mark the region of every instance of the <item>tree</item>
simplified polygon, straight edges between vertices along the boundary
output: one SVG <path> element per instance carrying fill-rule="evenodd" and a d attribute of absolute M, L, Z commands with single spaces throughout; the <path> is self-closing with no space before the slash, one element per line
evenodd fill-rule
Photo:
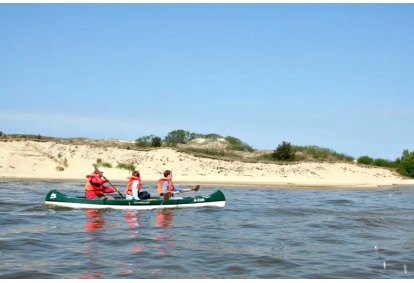
<path fill-rule="evenodd" d="M 142 136 L 144 137 L 137 138 L 135 141 L 135 145 L 138 147 L 149 147 L 150 137 L 151 136 Z"/>
<path fill-rule="evenodd" d="M 168 133 L 164 140 L 164 144 L 168 146 L 175 146 L 179 143 L 184 144 L 191 139 L 191 133 L 187 131 L 181 130 L 175 130 Z"/>
<path fill-rule="evenodd" d="M 278 145 L 278 147 L 274 151 L 272 155 L 273 158 L 277 160 L 288 160 L 292 161 L 295 159 L 295 155 L 293 151 L 292 153 L 292 148 L 290 143 L 283 141 L 282 143 Z"/>
<path fill-rule="evenodd" d="M 397 158 L 395 162 L 397 172 L 404 176 L 408 176 L 409 177 L 414 178 L 414 151 L 410 153 L 408 150 L 404 150 L 401 158 Z"/>
<path fill-rule="evenodd" d="M 157 147 L 161 146 L 161 138 L 157 136 L 153 135 L 147 135 L 149 136 L 144 136 L 136 139 L 135 141 L 135 145 L 138 147 Z"/>
<path fill-rule="evenodd" d="M 151 140 L 151 143 L 152 147 L 160 147 L 162 145 L 162 141 L 160 137 L 156 136 L 153 136 Z"/>
<path fill-rule="evenodd" d="M 374 160 L 374 159 L 368 156 L 364 155 L 365 156 L 362 156 L 357 159 L 357 163 L 360 164 L 364 164 L 369 165 L 373 164 Z"/>

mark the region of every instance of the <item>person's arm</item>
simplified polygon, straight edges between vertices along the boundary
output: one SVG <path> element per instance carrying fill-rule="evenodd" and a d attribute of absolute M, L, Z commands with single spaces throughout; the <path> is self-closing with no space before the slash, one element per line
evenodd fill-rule
<path fill-rule="evenodd" d="M 102 191 L 105 193 L 112 193 L 116 192 L 116 189 L 115 188 L 107 187 L 104 185 L 103 184 L 108 181 L 107 180 L 102 178 L 95 178 L 98 183 L 98 184 L 102 185 Z M 93 177 L 92 179 L 94 179 Z"/>
<path fill-rule="evenodd" d="M 102 186 L 103 192 L 106 193 L 112 193 L 116 192 L 116 189 L 115 188 L 105 187 L 107 186 Z"/>
<path fill-rule="evenodd" d="M 106 181 L 105 179 L 94 177 L 92 177 L 90 181 L 92 185 L 96 186 L 100 186 L 104 184 Z"/>
<path fill-rule="evenodd" d="M 138 193 L 138 188 L 139 182 L 138 180 L 134 180 L 132 184 L 132 188 L 133 198 L 137 200 L 139 200 Z"/>
<path fill-rule="evenodd" d="M 168 183 L 169 185 L 168 181 L 164 181 L 163 184 L 163 191 L 165 195 L 168 191 Z"/>
<path fill-rule="evenodd" d="M 188 188 L 174 187 L 174 191 L 177 195 L 178 194 L 182 192 L 188 192 L 192 190 Z"/>

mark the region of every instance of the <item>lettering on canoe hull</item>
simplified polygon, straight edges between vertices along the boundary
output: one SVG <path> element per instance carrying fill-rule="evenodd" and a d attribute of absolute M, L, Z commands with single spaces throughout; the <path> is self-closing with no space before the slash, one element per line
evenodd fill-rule
<path fill-rule="evenodd" d="M 203 198 L 199 198 L 201 199 L 194 199 L 193 203 L 194 202 L 205 202 L 205 199 Z"/>

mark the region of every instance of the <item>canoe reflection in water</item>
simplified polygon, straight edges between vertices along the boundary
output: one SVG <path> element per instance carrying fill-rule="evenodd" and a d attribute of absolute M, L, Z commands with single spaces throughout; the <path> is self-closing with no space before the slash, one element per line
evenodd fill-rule
<path fill-rule="evenodd" d="M 139 226 L 140 228 L 142 225 L 140 219 L 141 216 L 139 211 L 130 210 L 126 210 L 125 213 L 124 220 L 126 220 L 128 224 L 129 229 L 128 234 L 127 232 L 129 238 L 137 238 L 140 232 Z M 144 247 L 141 245 L 136 245 L 130 250 L 133 252 L 137 252 L 141 251 Z"/>
<path fill-rule="evenodd" d="M 100 229 L 105 225 L 105 223 L 102 211 L 94 209 L 86 208 L 85 210 L 86 222 L 84 227 L 86 232 L 90 233 Z M 93 243 L 99 240 L 99 234 L 89 234 L 89 240 L 91 241 L 85 244 L 85 249 L 83 252 L 87 258 L 87 262 L 86 266 L 90 266 L 90 264 L 98 262 L 103 260 L 99 260 L 92 255 L 98 254 L 98 249 L 94 248 Z M 76 278 L 83 279 L 91 279 L 96 278 L 94 279 L 101 278 L 105 272 L 89 270 L 85 270 L 87 271 Z"/>
<path fill-rule="evenodd" d="M 102 228 L 105 223 L 103 216 L 102 211 L 94 209 L 86 208 L 85 207 L 86 220 L 87 220 L 85 224 L 85 231 L 87 232 L 91 232 L 96 230 Z"/>
<path fill-rule="evenodd" d="M 175 246 L 175 244 L 172 240 L 173 236 L 172 230 L 168 229 L 173 227 L 172 223 L 173 221 L 173 212 L 169 210 L 158 210 L 157 212 L 156 210 L 157 218 L 157 227 L 162 228 L 168 228 L 166 229 L 160 229 L 153 238 L 153 240 L 157 241 L 161 241 L 160 245 L 156 245 L 155 248 L 160 249 L 160 254 L 166 255 L 170 254 L 170 248 L 174 246 Z"/>

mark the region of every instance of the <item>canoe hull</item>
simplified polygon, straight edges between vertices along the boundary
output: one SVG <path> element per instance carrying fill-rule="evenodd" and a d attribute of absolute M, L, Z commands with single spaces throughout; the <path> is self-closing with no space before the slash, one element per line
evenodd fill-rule
<path fill-rule="evenodd" d="M 212 206 L 215 207 L 225 207 L 225 195 L 219 190 L 217 190 L 210 195 L 202 196 L 187 197 L 180 199 L 161 200 L 157 198 L 152 198 L 144 200 L 127 200 L 124 198 L 119 197 L 111 198 L 87 199 L 84 197 L 70 197 L 56 190 L 52 190 L 46 195 L 45 202 L 46 206 L 54 206 L 72 208 L 82 208 L 105 209 L 123 209 L 146 210 L 169 209 L 183 208 L 200 207 Z"/>

